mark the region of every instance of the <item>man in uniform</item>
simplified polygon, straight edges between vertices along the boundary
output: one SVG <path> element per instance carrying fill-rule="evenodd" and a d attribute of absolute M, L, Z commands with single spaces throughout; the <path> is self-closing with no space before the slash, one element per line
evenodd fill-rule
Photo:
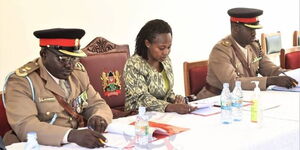
<path fill-rule="evenodd" d="M 256 34 L 255 29 L 259 29 L 263 27 L 259 23 L 258 16 L 262 14 L 263 10 L 248 8 L 233 8 L 228 11 L 231 23 L 231 34 L 220 41 L 214 46 L 210 54 L 209 59 L 208 70 L 205 87 L 197 94 L 197 98 L 201 99 L 217 95 L 221 93 L 223 83 L 229 83 L 231 91 L 234 87 L 236 79 L 242 81 L 242 89 L 247 90 L 251 90 L 255 87 L 250 81 L 259 81 L 259 86 L 261 90 L 266 90 L 269 85 L 276 85 L 290 88 L 296 86 L 297 81 L 287 76 L 277 76 L 284 71 L 279 67 L 273 64 L 264 53 L 262 53 L 259 43 L 255 39 Z M 263 77 L 257 77 L 258 73 Z"/>
<path fill-rule="evenodd" d="M 18 138 L 22 141 L 26 141 L 26 134 L 33 131 L 37 133 L 37 139 L 40 144 L 45 145 L 61 146 L 63 144 L 72 142 L 84 147 L 93 148 L 104 146 L 105 137 L 101 134 L 112 120 L 112 114 L 110 108 L 106 103 L 94 89 L 90 83 L 87 73 L 84 68 L 79 62 L 79 58 L 86 56 L 84 52 L 80 50 L 79 40 L 86 32 L 81 29 L 67 29 L 58 28 L 54 29 L 35 31 L 34 34 L 40 41 L 41 50 L 40 57 L 28 63 L 14 72 L 7 80 L 5 94 L 5 102 L 8 121 Z M 78 130 L 77 128 L 86 126 L 86 121 L 89 129 Z M 11 137 L 8 133 L 5 137 Z"/>

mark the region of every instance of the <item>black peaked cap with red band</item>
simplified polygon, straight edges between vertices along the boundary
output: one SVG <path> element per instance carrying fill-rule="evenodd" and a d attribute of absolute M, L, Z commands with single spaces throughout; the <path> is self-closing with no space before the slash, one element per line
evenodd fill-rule
<path fill-rule="evenodd" d="M 259 16 L 263 14 L 263 11 L 259 9 L 249 8 L 245 8 L 239 7 L 241 8 L 233 8 L 229 10 L 227 12 L 230 17 L 231 22 L 241 23 L 245 25 L 247 27 L 255 29 L 259 29 L 263 27 L 259 24 L 259 21 L 258 16 Z"/>
<path fill-rule="evenodd" d="M 36 37 L 40 39 L 40 46 L 43 47 L 47 47 L 51 50 L 59 53 L 64 55 L 68 55 L 76 57 L 86 57 L 86 54 L 81 50 L 80 49 L 80 39 L 85 35 L 85 31 L 81 29 L 69 28 L 71 29 L 61 28 L 54 28 L 52 29 L 40 30 L 36 31 L 33 33 Z"/>

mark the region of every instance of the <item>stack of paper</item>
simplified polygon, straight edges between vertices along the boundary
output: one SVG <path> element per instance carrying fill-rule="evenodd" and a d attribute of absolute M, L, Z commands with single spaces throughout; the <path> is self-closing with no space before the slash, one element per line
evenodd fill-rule
<path fill-rule="evenodd" d="M 297 79 L 298 85 L 295 87 L 290 89 L 284 88 L 286 87 L 275 86 L 271 89 L 273 90 L 284 91 L 299 92 L 300 92 L 300 68 L 297 69 L 288 71 L 289 72 L 285 72 L 285 74 L 280 74 L 280 76 L 282 76 L 286 75 L 295 79 L 296 81 Z"/>

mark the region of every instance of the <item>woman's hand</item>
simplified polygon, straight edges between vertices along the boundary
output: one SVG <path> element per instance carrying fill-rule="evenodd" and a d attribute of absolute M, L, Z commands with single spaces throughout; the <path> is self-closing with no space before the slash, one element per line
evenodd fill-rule
<path fill-rule="evenodd" d="M 177 104 L 186 104 L 186 102 L 183 96 L 179 95 L 177 95 L 176 94 L 174 103 Z"/>
<path fill-rule="evenodd" d="M 186 114 L 191 112 L 197 109 L 196 108 L 196 107 L 191 106 L 187 104 L 168 104 L 166 108 L 165 109 L 166 112 L 176 112 L 180 114 Z"/>

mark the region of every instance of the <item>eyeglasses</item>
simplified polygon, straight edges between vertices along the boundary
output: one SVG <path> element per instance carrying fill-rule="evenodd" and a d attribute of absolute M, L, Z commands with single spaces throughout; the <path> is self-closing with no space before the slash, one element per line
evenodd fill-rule
<path fill-rule="evenodd" d="M 64 64 L 69 63 L 75 63 L 79 61 L 79 57 L 65 56 L 58 56 L 58 60 L 62 63 L 66 63 Z"/>

